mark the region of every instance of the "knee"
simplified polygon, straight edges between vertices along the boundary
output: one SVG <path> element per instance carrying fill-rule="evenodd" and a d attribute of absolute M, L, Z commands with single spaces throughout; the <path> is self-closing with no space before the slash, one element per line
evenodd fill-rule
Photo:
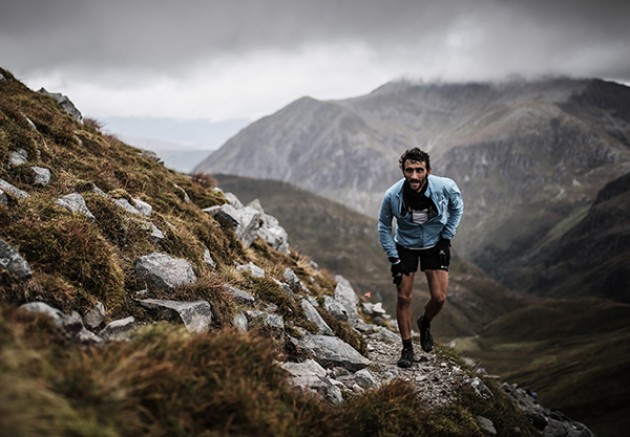
<path fill-rule="evenodd" d="M 439 294 L 432 296 L 431 300 L 432 300 L 437 304 L 441 306 L 442 306 L 445 304 L 446 300 L 446 293 L 439 293 Z"/>
<path fill-rule="evenodd" d="M 405 307 L 410 306 L 411 302 L 411 295 L 406 293 L 399 292 L 397 298 L 397 306 L 400 307 Z"/>

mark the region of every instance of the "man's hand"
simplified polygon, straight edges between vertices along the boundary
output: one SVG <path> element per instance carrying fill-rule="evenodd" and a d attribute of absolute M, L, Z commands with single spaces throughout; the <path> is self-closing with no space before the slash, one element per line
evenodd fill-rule
<path fill-rule="evenodd" d="M 391 270 L 393 281 L 395 285 L 399 286 L 402 280 L 403 273 L 402 268 L 402 264 L 399 259 L 395 259 L 393 262 L 390 258 L 390 262 L 392 262 L 391 266 Z"/>
<path fill-rule="evenodd" d="M 441 237 L 436 246 L 441 266 L 447 267 L 450 263 L 450 248 L 451 244 L 450 240 Z"/>

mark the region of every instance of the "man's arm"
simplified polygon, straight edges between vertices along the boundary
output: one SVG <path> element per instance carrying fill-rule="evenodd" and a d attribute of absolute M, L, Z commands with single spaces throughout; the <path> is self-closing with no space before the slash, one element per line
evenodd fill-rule
<path fill-rule="evenodd" d="M 378 224 L 378 233 L 379 241 L 386 253 L 388 258 L 393 259 L 398 259 L 399 257 L 396 247 L 396 245 L 392 235 L 392 227 L 393 215 L 390 198 L 386 195 L 381 205 Z"/>
<path fill-rule="evenodd" d="M 452 183 L 446 188 L 449 201 L 448 208 L 448 216 L 447 221 L 441 233 L 441 237 L 447 240 L 451 240 L 455 236 L 457 227 L 461 220 L 464 209 L 464 204 L 461 192 L 456 184 L 453 180 Z"/>

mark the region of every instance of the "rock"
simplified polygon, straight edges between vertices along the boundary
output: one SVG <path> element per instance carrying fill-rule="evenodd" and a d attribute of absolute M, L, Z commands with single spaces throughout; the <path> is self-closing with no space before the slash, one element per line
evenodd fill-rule
<path fill-rule="evenodd" d="M 249 331 L 248 330 L 248 322 L 247 317 L 243 312 L 239 312 L 235 314 L 235 315 L 232 323 L 234 327 L 243 332 Z"/>
<path fill-rule="evenodd" d="M 85 344 L 98 343 L 102 342 L 101 338 L 85 328 L 80 315 L 74 311 L 69 315 L 64 314 L 63 312 L 43 302 L 33 302 L 19 306 L 19 310 L 21 310 L 48 315 L 53 321 L 56 327 L 60 329 L 66 337 Z"/>
<path fill-rule="evenodd" d="M 339 320 L 348 321 L 348 313 L 344 305 L 329 296 L 324 296 L 324 302 L 323 306 L 331 315 Z"/>
<path fill-rule="evenodd" d="M 95 219 L 94 215 L 91 212 L 88 208 L 83 197 L 78 193 L 72 193 L 57 199 L 56 203 L 61 206 L 72 212 L 81 214 L 91 219 Z"/>
<path fill-rule="evenodd" d="M 300 363 L 287 362 L 281 364 L 281 367 L 288 372 L 292 376 L 291 381 L 293 384 L 305 390 L 317 393 L 330 402 L 337 405 L 343 402 L 343 396 L 340 388 L 336 386 L 334 381 L 327 377 L 327 373 L 325 369 L 319 365 L 316 361 L 310 359 Z"/>
<path fill-rule="evenodd" d="M 209 265 L 212 269 L 215 269 L 217 266 L 216 262 L 215 262 L 210 253 L 209 249 L 207 247 L 205 248 L 204 249 L 204 262 Z"/>
<path fill-rule="evenodd" d="M 184 259 L 178 258 L 173 258 L 165 254 L 156 252 L 139 258 L 135 263 L 135 269 L 138 280 L 145 282 L 149 290 L 157 290 L 170 291 L 180 286 L 187 285 L 194 283 L 197 279 L 190 263 Z"/>
<path fill-rule="evenodd" d="M 129 213 L 136 215 L 142 215 L 142 213 L 135 207 L 125 198 L 116 198 L 118 199 L 114 199 L 114 204 L 115 203 Z"/>
<path fill-rule="evenodd" d="M 161 241 L 165 239 L 166 238 L 163 232 L 152 223 L 148 223 L 148 228 L 151 232 L 150 234 L 151 238 L 155 241 Z"/>
<path fill-rule="evenodd" d="M 324 320 L 319 313 L 310 302 L 306 299 L 302 299 L 301 306 L 307 319 L 316 325 L 318 329 L 316 334 L 333 336 L 334 334 L 333 330 L 330 327 Z"/>
<path fill-rule="evenodd" d="M 237 237 L 242 241 L 245 246 L 249 247 L 255 239 L 262 224 L 263 215 L 254 208 L 242 207 L 239 209 L 231 204 L 224 204 L 224 205 L 207 208 L 202 210 L 212 215 L 220 222 L 230 227 L 234 227 Z"/>
<path fill-rule="evenodd" d="M 235 302 L 239 304 L 250 306 L 254 304 L 255 300 L 254 296 L 247 292 L 243 290 L 228 284 L 226 284 L 222 287 L 231 294 Z"/>
<path fill-rule="evenodd" d="M 5 192 L 0 189 L 0 205 L 7 205 L 8 203 L 8 197 L 5 193 Z"/>
<path fill-rule="evenodd" d="M 28 153 L 25 149 L 21 149 L 21 148 L 16 150 L 9 153 L 9 165 L 13 167 L 18 166 L 24 164 L 28 161 Z"/>
<path fill-rule="evenodd" d="M 295 293 L 294 295 L 293 291 L 289 285 L 280 281 L 279 281 L 274 278 L 271 279 L 287 294 L 288 297 L 295 298 Z"/>
<path fill-rule="evenodd" d="M 138 301 L 144 306 L 151 309 L 156 309 L 165 308 L 174 311 L 181 319 L 184 323 L 188 331 L 192 333 L 204 333 L 209 331 L 212 319 L 212 306 L 206 301 L 202 300 L 190 302 L 186 302 L 170 300 L 152 299 L 144 299 Z"/>
<path fill-rule="evenodd" d="M 83 319 L 84 323 L 91 329 L 96 329 L 100 327 L 104 323 L 105 317 L 105 308 L 102 302 L 97 302 L 94 306 L 86 312 Z"/>
<path fill-rule="evenodd" d="M 335 300 L 342 304 L 347 313 L 348 321 L 352 326 L 356 325 L 359 319 L 357 307 L 358 303 L 358 298 L 353 289 L 347 281 L 341 277 L 337 275 L 338 282 L 333 295 Z"/>
<path fill-rule="evenodd" d="M 300 347 L 313 354 L 315 360 L 319 362 L 322 366 L 337 366 L 345 368 L 353 372 L 360 370 L 366 367 L 370 364 L 369 360 L 363 356 L 347 343 L 336 337 L 320 335 L 308 335 L 300 340 Z"/>
<path fill-rule="evenodd" d="M 362 302 L 361 305 L 364 313 L 369 315 L 382 316 L 386 314 L 386 310 L 382 307 L 382 303 L 380 302 L 379 302 L 375 304 L 368 302 Z"/>
<path fill-rule="evenodd" d="M 496 429 L 494 426 L 493 422 L 489 419 L 485 417 L 478 415 L 475 417 L 480 428 L 485 435 L 496 435 L 497 433 Z"/>
<path fill-rule="evenodd" d="M 99 335 L 108 341 L 124 341 L 128 340 L 130 336 L 132 331 L 135 327 L 135 320 L 132 316 L 126 318 L 113 321 L 107 324 L 104 329 L 100 331 Z"/>
<path fill-rule="evenodd" d="M 230 192 L 226 192 L 225 194 L 224 192 L 224 196 L 230 205 L 234 207 L 235 209 L 239 210 L 244 208 L 244 205 L 240 201 L 236 195 Z"/>
<path fill-rule="evenodd" d="M 0 238 L 0 271 L 7 271 L 12 276 L 20 280 L 26 280 L 32 276 L 32 271 L 27 261 L 11 246 Z"/>
<path fill-rule="evenodd" d="M 179 198 L 180 197 L 184 202 L 185 203 L 191 203 L 191 200 L 187 193 L 183 188 L 176 184 L 174 184 L 174 187 Z"/>
<path fill-rule="evenodd" d="M 265 213 L 258 199 L 255 199 L 244 208 L 241 205 L 241 211 L 250 211 L 251 214 L 260 214 L 261 218 L 260 222 L 261 222 L 257 232 L 257 236 L 274 248 L 282 253 L 288 254 L 289 250 L 288 235 L 285 229 L 280 225 L 278 220 L 274 217 Z M 229 202 L 237 208 L 239 207 L 232 202 Z"/>
<path fill-rule="evenodd" d="M 525 390 L 514 385 L 503 383 L 501 387 L 523 412 L 533 425 L 533 426 L 544 432 L 544 436 L 587 437 L 594 437 L 594 434 L 583 424 L 573 420 L 561 413 L 549 410 L 538 404 L 534 397 L 529 394 Z"/>
<path fill-rule="evenodd" d="M 474 377 L 471 381 L 471 385 L 478 395 L 487 399 L 491 398 L 494 396 L 492 392 L 479 377 Z"/>
<path fill-rule="evenodd" d="M 19 307 L 19 310 L 21 310 L 48 315 L 53 321 L 57 327 L 62 328 L 65 315 L 63 312 L 43 302 L 33 302 L 24 304 Z"/>
<path fill-rule="evenodd" d="M 370 373 L 367 369 L 363 369 L 358 371 L 354 374 L 354 377 L 357 385 L 363 389 L 370 389 L 378 386 L 379 384 L 377 380 L 371 372 Z"/>
<path fill-rule="evenodd" d="M 312 387 L 320 384 L 320 379 L 327 376 L 326 370 L 318 363 L 314 360 L 308 359 L 301 363 L 289 362 L 281 363 L 281 367 L 292 375 L 293 379 L 293 383 L 302 387 Z"/>
<path fill-rule="evenodd" d="M 0 178 L 0 190 L 12 197 L 19 200 L 24 199 L 30 197 L 30 195 L 24 191 L 21 190 L 4 180 Z"/>
<path fill-rule="evenodd" d="M 146 202 L 145 202 L 138 198 L 133 198 L 132 200 L 134 208 L 138 211 L 143 215 L 147 217 L 150 217 L 152 213 L 152 206 Z"/>
<path fill-rule="evenodd" d="M 246 312 L 248 320 L 251 323 L 258 321 L 262 322 L 266 326 L 274 330 L 283 331 L 285 327 L 284 320 L 282 316 L 277 314 L 271 314 L 271 313 L 258 310 L 251 310 Z"/>
<path fill-rule="evenodd" d="M 33 185 L 40 186 L 49 186 L 51 179 L 51 171 L 46 168 L 36 166 L 32 166 L 31 170 L 34 176 L 33 181 Z"/>
<path fill-rule="evenodd" d="M 42 88 L 37 92 L 51 97 L 57 101 L 66 113 L 70 115 L 73 119 L 83 125 L 83 117 L 81 113 L 70 100 L 68 97 L 60 93 L 51 93 Z"/>
<path fill-rule="evenodd" d="M 244 265 L 240 265 L 235 268 L 239 272 L 244 272 L 246 271 L 250 273 L 253 277 L 260 278 L 264 278 L 265 276 L 265 271 L 251 262 L 247 263 L 249 264 Z"/>
<path fill-rule="evenodd" d="M 291 287 L 296 287 L 300 285 L 300 281 L 299 278 L 291 268 L 287 267 L 284 271 L 283 273 L 283 277 L 286 283 Z"/>

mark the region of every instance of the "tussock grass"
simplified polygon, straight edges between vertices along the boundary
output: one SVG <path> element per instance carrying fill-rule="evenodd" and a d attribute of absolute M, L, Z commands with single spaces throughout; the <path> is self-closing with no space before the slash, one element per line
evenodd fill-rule
<path fill-rule="evenodd" d="M 482 413 L 493 420 L 501 435 L 510 435 L 518 425 L 524 435 L 536 435 L 510 409 L 461 390 L 463 396 L 452 405 L 431 411 L 416 397 L 413 387 L 399 380 L 350 398 L 340 406 L 333 406 L 312 395 L 305 395 L 287 384 L 284 371 L 273 362 L 282 358 L 270 339 L 227 329 L 204 335 L 189 335 L 183 328 L 165 324 L 148 326 L 138 332 L 129 342 L 113 344 L 108 347 L 83 350 L 70 347 L 44 316 L 5 309 L 0 317 L 0 366 L 3 388 L 0 397 L 11 401 L 0 403 L 0 425 L 16 435 L 81 435 L 92 436 L 145 435 L 158 436 L 175 435 L 374 436 L 471 436 L 482 435 L 473 416 Z"/>

